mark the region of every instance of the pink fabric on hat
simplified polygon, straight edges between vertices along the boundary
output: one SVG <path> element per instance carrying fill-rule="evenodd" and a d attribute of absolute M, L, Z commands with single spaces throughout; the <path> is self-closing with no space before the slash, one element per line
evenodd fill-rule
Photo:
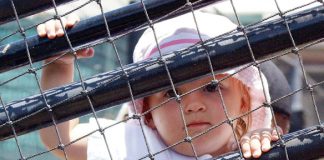
<path fill-rule="evenodd" d="M 239 80 L 244 84 L 249 87 L 249 92 L 251 99 L 251 108 L 252 110 L 261 107 L 255 111 L 253 112 L 252 113 L 252 123 L 249 129 L 251 131 L 262 127 L 263 128 L 271 128 L 271 123 L 272 117 L 271 113 L 270 108 L 263 107 L 262 108 L 261 106 L 266 102 L 270 102 L 270 97 L 267 80 L 266 80 L 265 76 L 261 73 L 261 77 L 257 68 L 253 66 L 251 66 L 246 68 L 239 72 L 236 71 L 240 69 L 239 68 L 235 69 L 225 72 L 225 73 L 232 74 L 236 72 L 238 72 L 232 76 Z M 261 80 L 262 77 L 262 82 Z"/>
<path fill-rule="evenodd" d="M 186 14 L 154 25 L 156 33 L 156 37 L 159 44 L 160 50 L 162 55 L 191 46 L 200 41 L 192 15 L 193 14 Z M 251 98 L 251 110 L 261 106 L 265 102 L 270 102 L 270 98 L 266 79 L 263 74 L 259 75 L 259 72 L 256 67 L 251 66 L 233 75 L 233 77 L 241 81 L 242 83 L 250 88 L 249 93 Z M 226 18 L 221 16 L 197 12 L 195 14 L 202 39 L 205 40 L 212 38 L 236 28 L 237 26 Z M 147 29 L 141 37 L 135 48 L 133 56 L 134 63 L 149 58 L 158 57 L 159 53 L 153 33 L 152 29 Z M 272 116 L 269 108 L 263 107 L 252 113 L 252 124 L 249 130 L 252 130 L 260 128 L 270 128 Z M 137 113 L 142 113 L 143 99 L 137 99 L 135 102 Z M 134 114 L 135 112 L 133 105 L 129 103 L 124 104 L 129 108 L 130 114 Z M 233 74 L 240 68 L 238 68 L 223 72 L 226 74 Z M 260 77 L 262 77 L 265 91 L 264 92 Z M 266 96 L 263 96 L 265 92 Z"/>

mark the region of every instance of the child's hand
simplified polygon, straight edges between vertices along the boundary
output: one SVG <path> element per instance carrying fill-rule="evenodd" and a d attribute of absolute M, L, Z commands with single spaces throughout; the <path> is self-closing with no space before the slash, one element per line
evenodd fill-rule
<path fill-rule="evenodd" d="M 49 20 L 51 21 L 47 21 L 45 24 L 41 24 L 37 26 L 37 30 L 38 34 L 40 37 L 45 37 L 46 35 L 49 39 L 53 39 L 56 37 L 60 37 L 64 35 L 64 32 L 61 25 L 60 20 Z M 61 19 L 64 27 L 67 28 L 71 28 L 75 25 L 80 21 L 79 17 L 75 15 L 70 15 L 67 19 L 63 17 Z"/>
<path fill-rule="evenodd" d="M 50 39 L 53 39 L 57 37 L 61 37 L 64 36 L 64 31 L 62 28 L 62 26 L 60 20 L 51 20 L 43 24 L 38 25 L 37 28 L 37 32 L 40 37 L 46 37 Z M 78 16 L 71 14 L 67 19 L 63 17 L 61 19 L 64 27 L 67 28 L 71 28 L 77 24 L 80 20 Z M 94 54 L 94 49 L 92 48 L 87 48 L 85 49 L 84 49 L 77 51 L 77 58 L 89 58 L 93 56 Z M 74 58 L 72 55 L 68 54 L 68 55 L 61 57 L 57 62 L 65 64 L 69 64 L 73 63 Z M 52 61 L 52 60 L 56 58 L 57 57 L 53 57 L 46 60 L 46 62 Z"/>
<path fill-rule="evenodd" d="M 262 152 L 266 152 L 270 150 L 271 148 L 271 141 L 275 141 L 279 139 L 278 133 L 277 133 L 275 129 L 269 129 L 263 128 L 265 129 L 260 129 L 253 131 L 247 133 L 241 138 L 240 143 L 243 155 L 246 158 L 250 158 L 251 156 L 254 158 L 258 158 L 261 156 Z M 281 132 L 280 134 L 282 134 L 282 132 L 280 128 L 281 127 L 278 127 L 278 131 Z"/>

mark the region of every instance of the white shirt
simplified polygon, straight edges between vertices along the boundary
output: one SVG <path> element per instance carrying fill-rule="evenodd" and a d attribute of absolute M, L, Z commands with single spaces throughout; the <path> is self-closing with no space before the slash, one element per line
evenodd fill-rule
<path fill-rule="evenodd" d="M 121 123 L 106 129 L 104 133 L 106 138 L 109 149 L 113 160 L 128 160 L 141 159 L 149 154 L 143 135 L 141 128 L 138 124 L 130 122 L 131 123 Z M 87 160 L 110 160 L 110 158 L 106 144 L 102 135 L 98 131 L 88 137 Z M 152 154 L 159 152 L 167 147 L 156 132 L 147 126 L 143 124 L 143 128 L 149 147 L 151 155 Z M 155 160 L 193 160 L 196 158 L 182 155 L 176 152 L 171 149 L 168 149 L 154 156 Z M 112 123 L 106 120 L 99 119 L 102 128 Z M 210 155 L 204 155 L 197 158 L 200 160 L 206 159 L 213 157 Z M 90 124 L 96 126 L 95 119 L 90 119 Z M 143 160 L 149 160 L 148 156 Z"/>

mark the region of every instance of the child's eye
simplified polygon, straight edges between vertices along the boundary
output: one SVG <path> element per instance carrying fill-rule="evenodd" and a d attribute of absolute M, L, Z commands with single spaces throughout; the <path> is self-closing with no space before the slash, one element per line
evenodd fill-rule
<path fill-rule="evenodd" d="M 173 90 L 171 89 L 172 90 L 168 90 L 165 94 L 166 97 L 176 97 L 176 96 Z M 176 92 L 177 92 L 177 91 L 176 90 Z"/>
<path fill-rule="evenodd" d="M 218 87 L 218 85 L 213 83 L 211 84 L 207 84 L 209 85 L 205 86 L 204 90 L 208 92 L 213 92 L 217 91 Z"/>

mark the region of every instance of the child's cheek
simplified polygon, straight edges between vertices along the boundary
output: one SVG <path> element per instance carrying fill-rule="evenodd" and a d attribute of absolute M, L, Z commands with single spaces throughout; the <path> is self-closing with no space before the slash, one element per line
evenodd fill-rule
<path fill-rule="evenodd" d="M 218 108 L 222 106 L 221 99 L 220 95 L 219 95 L 218 91 L 212 92 L 205 92 L 207 91 L 203 92 L 202 93 L 203 96 L 197 99 L 198 101 L 198 99 L 202 101 L 205 105 L 209 106 L 211 106 L 207 108 L 213 107 L 211 108 Z"/>
<path fill-rule="evenodd" d="M 174 100 L 172 100 L 166 103 L 167 104 L 162 105 L 155 110 L 153 111 L 153 115 L 155 115 L 157 117 L 162 117 L 166 119 L 166 120 L 173 119 L 176 117 L 181 117 L 180 107 L 179 106 L 180 104 Z"/>

